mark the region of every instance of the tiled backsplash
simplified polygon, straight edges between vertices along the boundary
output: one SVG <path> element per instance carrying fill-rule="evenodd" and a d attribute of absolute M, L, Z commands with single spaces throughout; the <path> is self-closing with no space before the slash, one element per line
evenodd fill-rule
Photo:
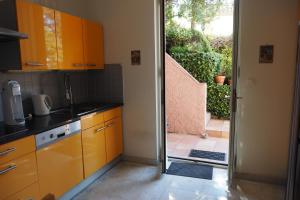
<path fill-rule="evenodd" d="M 105 65 L 105 69 L 103 70 L 64 72 L 59 71 L 41 72 L 24 72 L 0 73 L 0 85 L 2 89 L 2 84 L 9 80 L 17 80 L 21 86 L 21 90 L 23 102 L 24 112 L 26 114 L 33 112 L 31 96 L 35 94 L 46 94 L 50 96 L 53 102 L 53 107 L 56 108 L 62 107 L 67 105 L 65 96 L 64 77 L 65 74 L 69 74 L 73 93 L 74 103 L 93 102 L 116 103 L 123 103 L 123 86 L 122 69 L 120 65 Z M 3 111 L 1 101 L 0 102 L 0 121 L 3 121 Z"/>

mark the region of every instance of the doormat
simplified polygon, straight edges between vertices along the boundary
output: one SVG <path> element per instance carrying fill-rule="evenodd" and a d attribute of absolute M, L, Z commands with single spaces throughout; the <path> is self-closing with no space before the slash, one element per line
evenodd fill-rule
<path fill-rule="evenodd" d="M 217 152 L 205 151 L 192 149 L 189 155 L 189 157 L 201 158 L 215 160 L 221 161 L 225 161 L 225 155 L 226 155 L 225 153 Z"/>
<path fill-rule="evenodd" d="M 213 171 L 213 167 L 207 165 L 203 165 L 191 163 L 184 163 L 176 162 L 172 162 L 170 166 L 167 171 L 167 174 L 174 175 L 190 177 L 197 178 L 212 180 Z"/>

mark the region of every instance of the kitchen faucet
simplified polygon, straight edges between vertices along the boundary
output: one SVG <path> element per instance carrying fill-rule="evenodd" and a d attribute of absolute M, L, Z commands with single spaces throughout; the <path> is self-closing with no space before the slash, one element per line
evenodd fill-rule
<path fill-rule="evenodd" d="M 72 107 L 74 103 L 73 100 L 72 88 L 71 86 L 70 79 L 70 75 L 68 74 L 64 74 L 64 78 L 65 92 L 65 96 L 68 103 L 70 107 Z"/>

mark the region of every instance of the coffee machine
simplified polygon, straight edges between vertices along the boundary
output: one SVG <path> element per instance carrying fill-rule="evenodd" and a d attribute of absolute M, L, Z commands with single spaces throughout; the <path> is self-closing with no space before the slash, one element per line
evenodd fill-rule
<path fill-rule="evenodd" d="M 4 85 L 2 93 L 3 106 L 4 112 L 4 116 L 5 124 L 11 126 L 21 126 L 25 125 L 25 120 L 23 110 L 22 100 L 21 95 L 21 90 L 20 85 L 17 81 L 13 81 L 11 80 L 7 82 Z"/>

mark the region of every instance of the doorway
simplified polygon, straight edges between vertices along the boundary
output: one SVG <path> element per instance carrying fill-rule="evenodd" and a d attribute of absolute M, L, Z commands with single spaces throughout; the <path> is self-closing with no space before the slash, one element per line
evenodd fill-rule
<path fill-rule="evenodd" d="M 193 162 L 202 165 L 206 165 L 226 169 L 231 160 L 230 149 L 230 128 L 232 116 L 231 111 L 231 101 L 233 88 L 232 81 L 233 77 L 232 72 L 232 66 L 234 10 L 234 0 L 196 1 L 198 0 L 165 0 L 164 9 L 164 35 L 165 41 L 164 58 L 164 78 L 165 120 L 166 124 L 165 131 L 165 160 L 166 158 L 165 170 L 167 171 L 173 162 L 188 163 Z"/>

